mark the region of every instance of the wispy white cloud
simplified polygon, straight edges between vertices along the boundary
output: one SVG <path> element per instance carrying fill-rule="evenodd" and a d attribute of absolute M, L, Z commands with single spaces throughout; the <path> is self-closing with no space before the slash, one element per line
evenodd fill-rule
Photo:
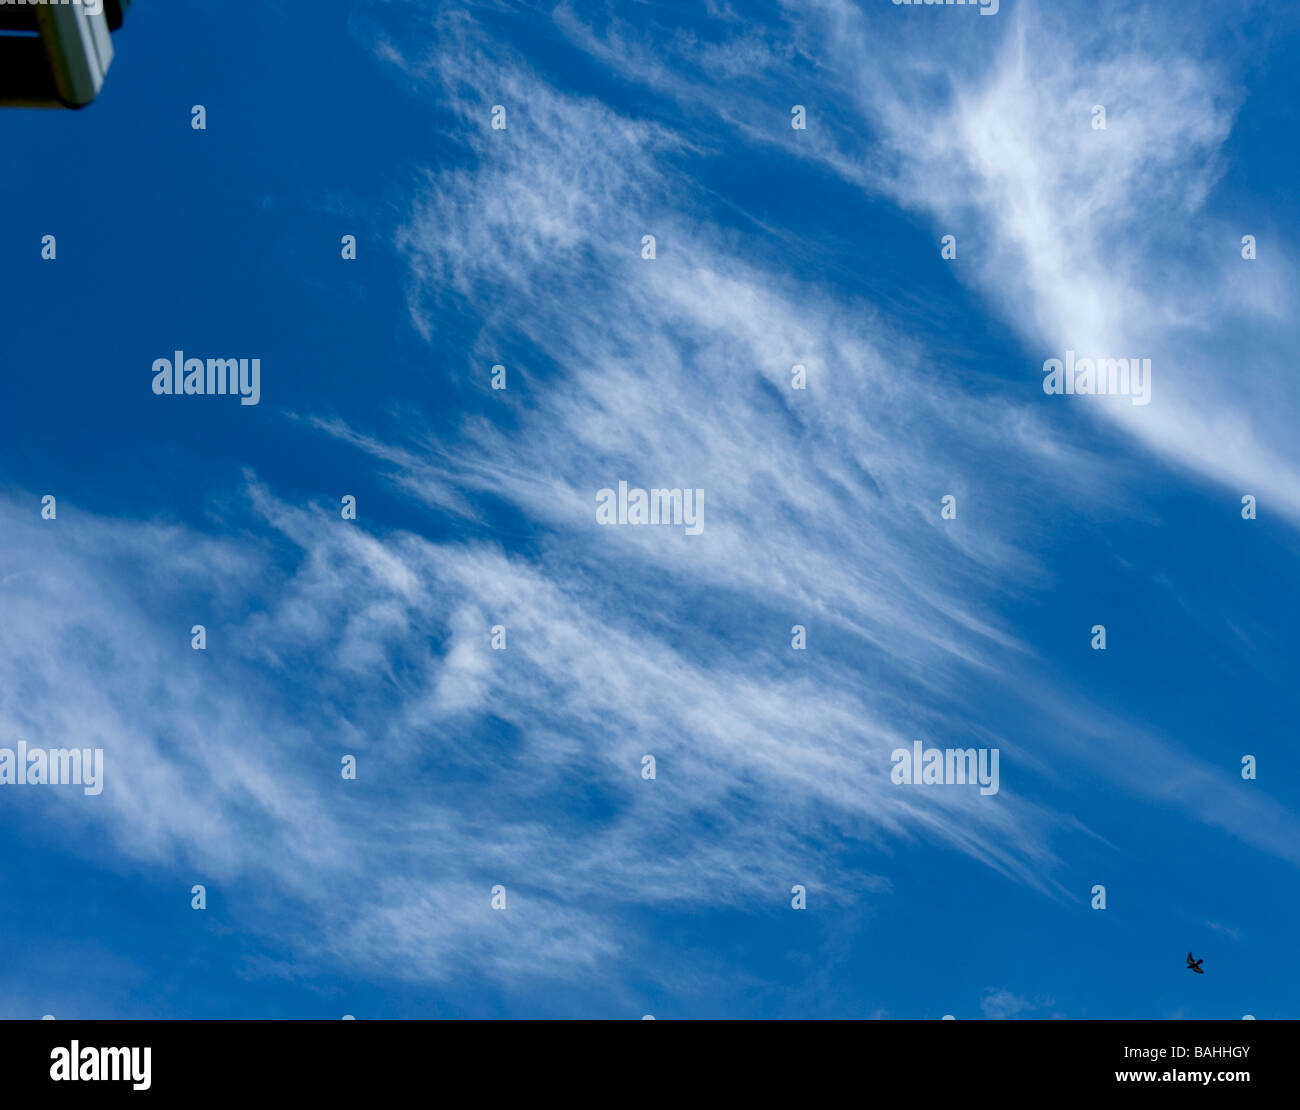
<path fill-rule="evenodd" d="M 78 836 L 113 845 L 105 860 L 211 886 L 236 918 L 316 960 L 402 978 L 451 978 L 466 967 L 507 980 L 615 960 L 624 949 L 617 925 L 621 906 L 782 904 L 793 881 L 841 903 L 887 887 L 882 880 L 810 849 L 844 837 L 867 845 L 926 830 L 941 838 L 955 831 L 965 849 L 1002 869 L 1039 881 L 1024 860 L 1036 849 L 1008 832 L 1042 820 L 1021 803 L 979 808 L 955 794 L 941 801 L 914 798 L 889 786 L 886 754 L 897 738 L 851 693 L 829 693 L 801 677 L 691 658 L 625 620 L 611 619 L 581 582 L 562 585 L 494 546 L 437 545 L 411 535 L 369 536 L 328 507 L 293 508 L 254 484 L 250 499 L 267 538 L 261 552 L 168 528 L 109 522 L 63 510 L 58 521 L 17 524 L 0 548 L 9 618 L 0 637 L 0 664 L 14 679 L 0 695 L 3 738 L 106 749 L 106 789 L 97 799 L 34 791 L 18 800 L 74 850 Z M 277 892 L 275 912 L 235 895 L 268 882 Z M 352 785 L 337 778 L 341 753 L 357 754 L 361 777 Z M 498 919 L 487 903 L 495 882 L 507 885 L 511 907 Z M 498 621 L 510 630 L 507 651 L 492 652 L 487 630 Z M 208 625 L 207 653 L 189 648 L 190 622 Z M 641 780 L 641 755 L 659 759 L 658 780 Z M 575 782 L 600 814 L 573 807 Z M 206 613 L 192 609 L 212 583 Z M 60 604 L 77 582 L 77 604 Z"/>
<path fill-rule="evenodd" d="M 1247 15 L 1212 7 L 1213 20 L 1180 7 L 1177 16 L 1151 5 L 1016 6 L 993 20 L 929 20 L 921 33 L 915 13 L 881 5 L 879 11 L 839 0 L 784 6 L 786 23 L 777 42 L 719 22 L 717 40 L 706 43 L 667 28 L 636 32 L 615 14 L 597 21 L 566 4 L 556 8 L 555 21 L 577 45 L 621 73 L 672 97 L 696 118 L 713 118 L 751 138 L 823 164 L 868 191 L 926 216 L 937 235 L 951 233 L 962 243 L 958 275 L 1019 331 L 1027 350 L 1022 374 L 1029 395 L 1040 386 L 1042 362 L 1069 349 L 1103 356 L 1152 358 L 1155 400 L 1148 408 L 1109 398 L 1072 398 L 1076 415 L 1112 422 L 1162 458 L 1226 486 L 1229 494 L 1254 493 L 1293 521 L 1300 521 L 1300 463 L 1291 431 L 1299 415 L 1286 367 L 1296 344 L 1296 271 L 1283 244 L 1284 229 L 1266 210 L 1225 208 L 1214 188 L 1233 168 L 1224 150 L 1242 97 L 1239 73 L 1252 59 L 1224 47 L 1224 29 Z M 809 99 L 814 124 L 804 133 L 780 125 L 777 89 L 789 100 Z M 1258 238 L 1258 259 L 1243 261 L 1241 238 L 1248 233 Z M 729 53 L 748 60 L 734 69 L 709 62 Z M 1093 107 L 1106 108 L 1106 129 L 1093 129 Z"/>
<path fill-rule="evenodd" d="M 980 1002 L 981 1012 L 987 1020 L 1006 1020 L 1028 1015 L 1055 1004 L 1052 998 L 1041 998 L 1030 1000 L 1017 995 L 1005 988 L 987 988 L 985 995 Z"/>

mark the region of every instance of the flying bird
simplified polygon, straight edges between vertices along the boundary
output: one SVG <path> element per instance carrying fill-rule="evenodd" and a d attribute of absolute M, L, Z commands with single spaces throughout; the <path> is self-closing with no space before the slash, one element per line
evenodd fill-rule
<path fill-rule="evenodd" d="M 1204 959 L 1194 960 L 1191 952 L 1189 952 L 1187 956 L 1187 968 L 1199 974 L 1205 974 L 1200 966 Z"/>

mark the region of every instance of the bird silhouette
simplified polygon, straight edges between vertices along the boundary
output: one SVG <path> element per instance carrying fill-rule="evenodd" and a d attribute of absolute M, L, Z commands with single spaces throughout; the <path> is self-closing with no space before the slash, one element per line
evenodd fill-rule
<path fill-rule="evenodd" d="M 1194 960 L 1191 951 L 1187 956 L 1187 968 L 1199 974 L 1204 974 L 1201 965 L 1203 958 L 1199 960 Z"/>

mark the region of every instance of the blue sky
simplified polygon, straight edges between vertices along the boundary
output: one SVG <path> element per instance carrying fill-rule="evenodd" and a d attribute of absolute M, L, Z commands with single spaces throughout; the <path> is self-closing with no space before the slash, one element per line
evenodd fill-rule
<path fill-rule="evenodd" d="M 1300 395 L 1294 384 L 1296 13 L 1283 4 L 1001 3 L 998 13 L 873 2 L 543 3 L 249 3 L 235 20 L 214 4 L 133 4 L 103 94 L 87 111 L 0 114 L 5 396 L 0 422 L 0 746 L 103 747 L 105 790 L 0 788 L 0 916 L 6 923 L 0 1014 L 9 1017 L 497 1017 L 1274 1018 L 1295 1016 L 1300 774 L 1294 758 Z M 1152 402 L 1043 394 L 1041 366 L 1066 351 L 1152 359 Z M 178 349 L 200 357 L 261 358 L 261 403 L 152 394 L 152 362 Z M 595 494 L 618 483 L 706 490 L 704 532 L 597 525 Z M 889 753 L 913 743 L 1000 750 L 1000 791 L 893 785 Z"/>

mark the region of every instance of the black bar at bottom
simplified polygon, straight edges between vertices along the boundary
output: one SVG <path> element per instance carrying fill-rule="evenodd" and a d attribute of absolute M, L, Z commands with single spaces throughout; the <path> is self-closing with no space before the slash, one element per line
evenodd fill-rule
<path fill-rule="evenodd" d="M 989 1096 L 998 1105 L 1009 1096 L 1110 1095 L 1130 1088 L 1135 1097 L 1205 1094 L 1223 1105 L 1242 1105 L 1262 1095 L 1274 1100 L 1295 1092 L 1297 1024 L 1292 1021 L 825 1022 L 621 1021 L 598 1022 L 264 1021 L 57 1021 L 9 1021 L 0 1026 L 0 1072 L 8 1105 L 41 1105 L 34 1099 L 70 1092 L 89 1099 L 111 1091 L 132 1097 L 292 1095 L 296 1103 L 317 1092 L 337 1105 L 341 1099 L 413 1091 L 447 1095 L 463 1089 L 496 1104 L 502 1096 L 592 1099 L 615 1106 L 631 1095 L 694 1103 L 709 1097 L 733 1104 L 752 1093 L 766 1103 L 791 1096 L 819 1102 L 903 1097 L 907 1091 L 927 1107 L 938 1094 Z"/>

